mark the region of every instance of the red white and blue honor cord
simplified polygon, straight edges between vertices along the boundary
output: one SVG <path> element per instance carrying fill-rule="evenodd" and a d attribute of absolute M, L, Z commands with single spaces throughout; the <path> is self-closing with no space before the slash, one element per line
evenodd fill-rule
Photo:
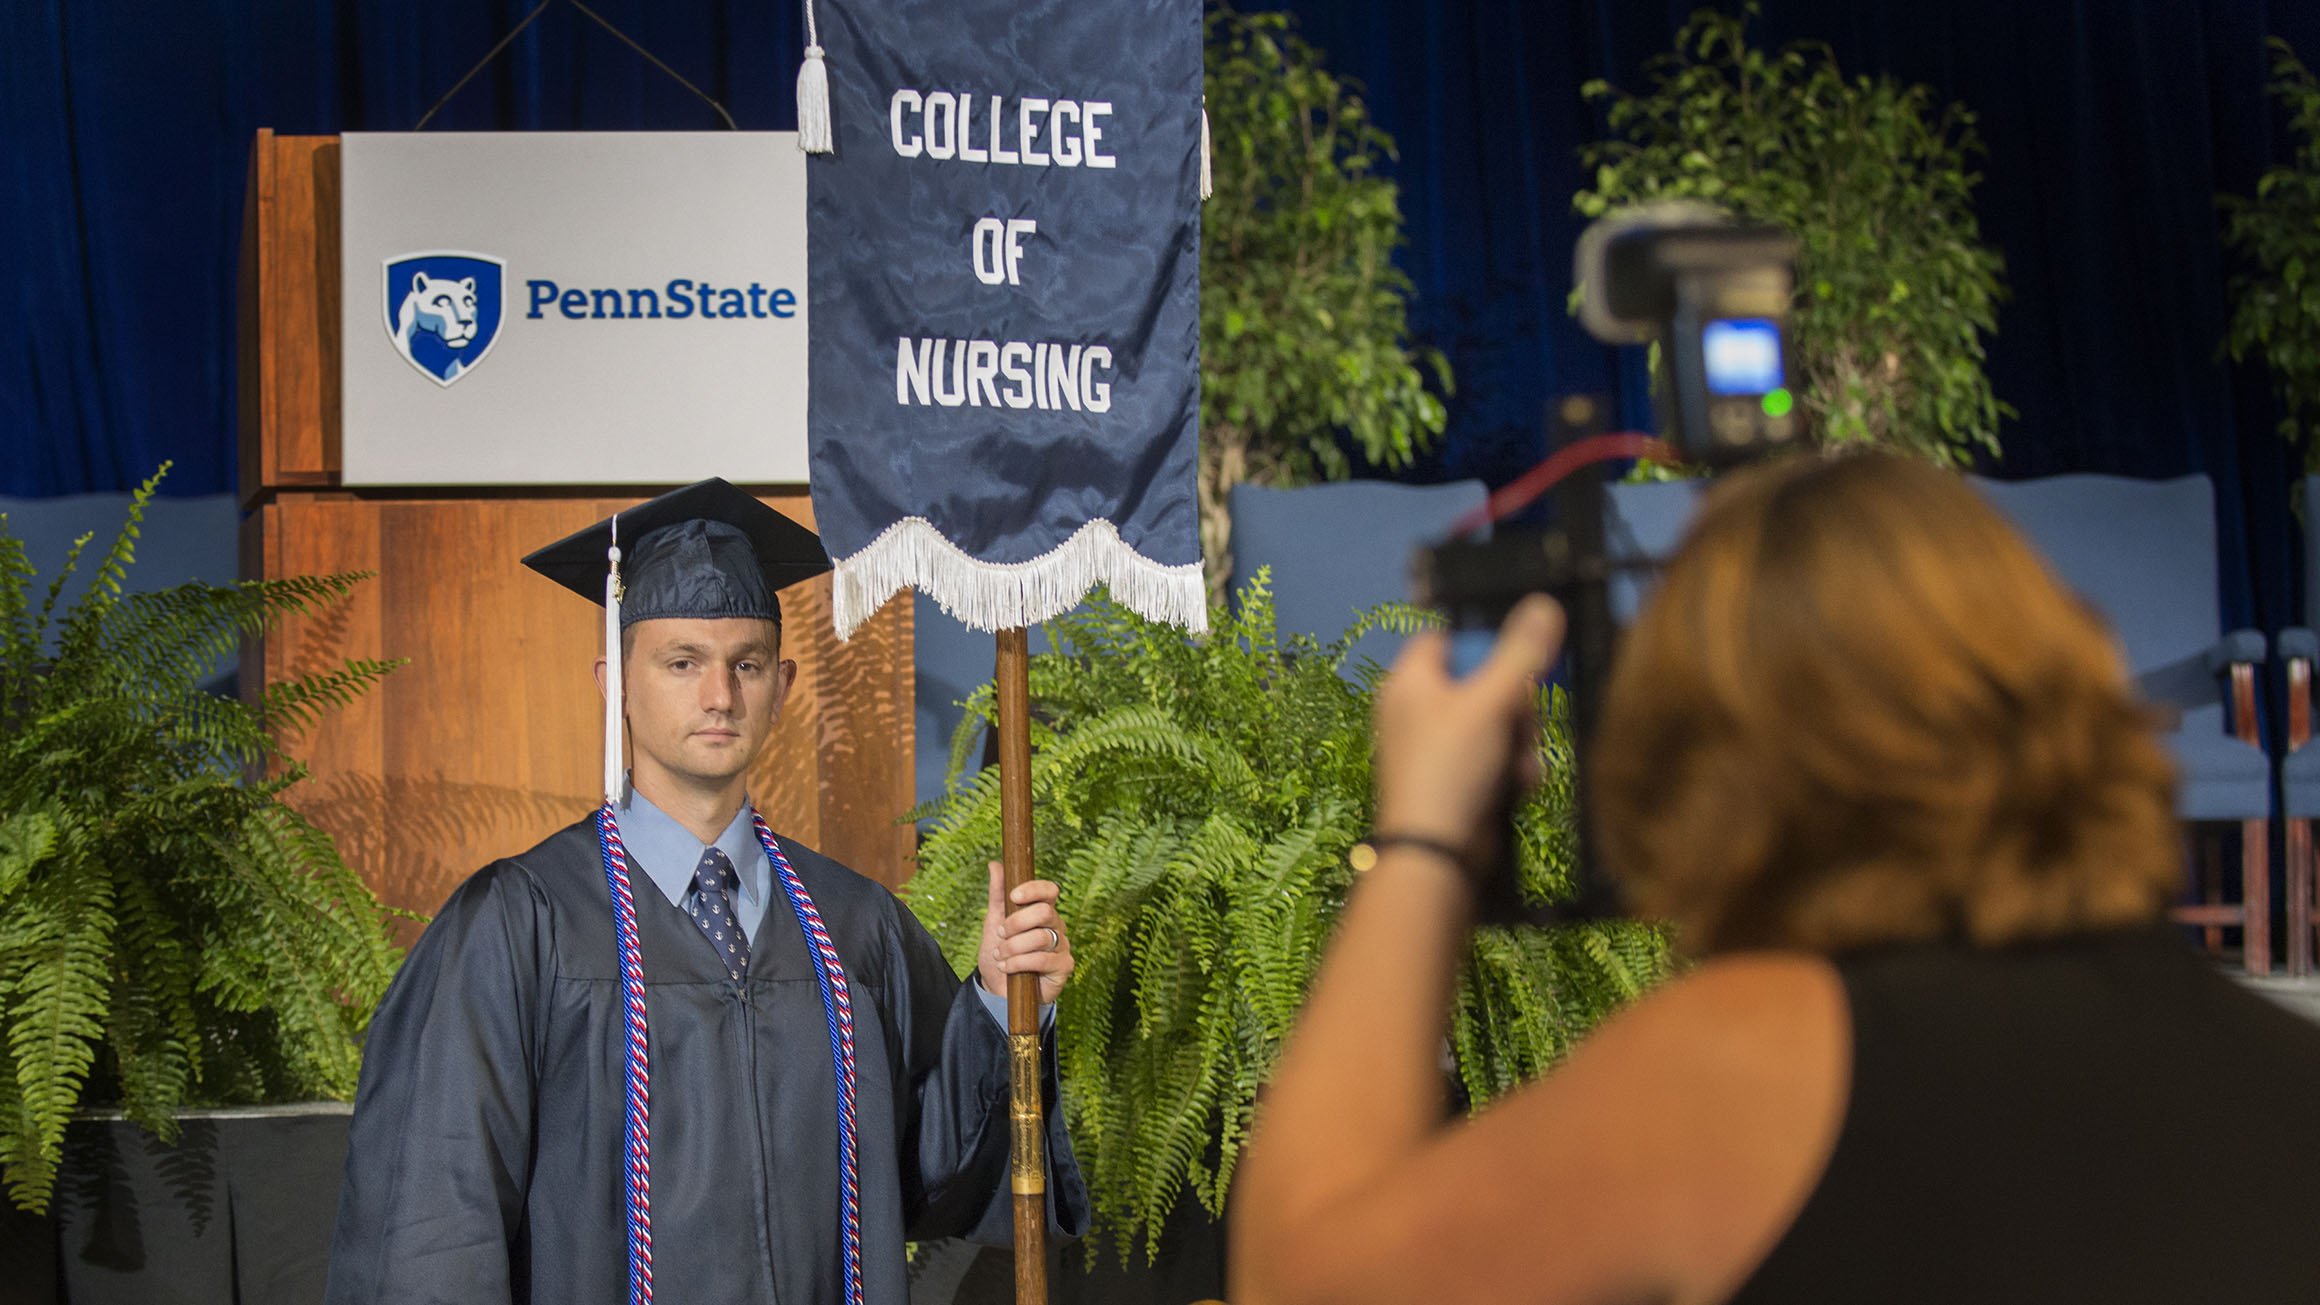
<path fill-rule="evenodd" d="M 625 1030 L 623 1165 L 625 1184 L 630 1305 L 650 1305 L 652 1298 L 652 1242 L 650 1204 L 650 1088 L 647 1038 L 648 1030 L 636 912 L 613 803 L 608 799 L 597 816 L 598 838 L 615 917 Z"/>
<path fill-rule="evenodd" d="M 625 1178 L 630 1305 L 652 1305 L 652 1242 L 650 1200 L 650 1098 L 647 1023 L 635 906 L 613 802 L 608 799 L 597 815 L 599 842 L 615 916 L 625 1021 L 623 1169 Z M 751 811 L 754 828 L 809 944 L 830 1035 L 837 1090 L 845 1305 L 863 1305 L 859 1174 L 856 1131 L 857 1075 L 850 995 L 835 945 L 800 877 L 789 864 L 761 815 Z"/>
<path fill-rule="evenodd" d="M 765 820 L 752 809 L 753 825 L 812 952 L 827 1023 L 836 1078 L 845 1305 L 863 1305 L 860 1199 L 857 1140 L 857 1075 L 853 1017 L 845 975 L 832 939 L 805 886 L 784 855 Z"/>

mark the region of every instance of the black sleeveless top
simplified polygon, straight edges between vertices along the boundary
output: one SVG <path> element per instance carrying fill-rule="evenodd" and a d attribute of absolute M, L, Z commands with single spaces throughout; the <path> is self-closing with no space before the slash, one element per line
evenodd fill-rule
<path fill-rule="evenodd" d="M 1733 1300 L 1753 1305 L 1853 1302 L 2006 1305 L 2320 1302 L 2320 1028 L 2237 986 L 2167 933 L 2108 934 L 1998 952 L 1936 945 L 1837 957 L 1851 1011 L 1854 1072 L 1844 1122 L 1828 1166 L 1796 1220 Z"/>

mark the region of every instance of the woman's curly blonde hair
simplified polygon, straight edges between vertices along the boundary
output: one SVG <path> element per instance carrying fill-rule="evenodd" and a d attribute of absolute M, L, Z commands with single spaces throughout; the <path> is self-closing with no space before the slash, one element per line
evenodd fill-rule
<path fill-rule="evenodd" d="M 1587 770 L 1601 848 L 1642 912 L 1674 922 L 1688 949 L 1701 953 L 1756 947 L 1834 950 L 1935 937 L 1992 945 L 2152 921 L 2182 880 L 2172 770 L 2105 624 L 2057 581 L 2027 543 L 1957 475 L 1890 455 L 1863 454 L 1749 469 L 1714 487 L 1654 598 L 1624 640 Z"/>

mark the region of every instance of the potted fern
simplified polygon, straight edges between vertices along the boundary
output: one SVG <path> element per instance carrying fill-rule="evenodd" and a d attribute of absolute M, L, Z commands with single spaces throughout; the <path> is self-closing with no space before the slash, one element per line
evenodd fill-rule
<path fill-rule="evenodd" d="M 74 602 L 59 603 L 82 564 L 85 536 L 41 593 L 25 547 L 0 518 L 0 1163 L 12 1205 L 37 1214 L 57 1197 L 69 1122 L 115 1113 L 164 1144 L 178 1141 L 187 1108 L 352 1096 L 362 1031 L 397 962 L 387 912 L 338 857 L 328 837 L 280 799 L 303 772 L 278 752 L 276 739 L 376 682 L 393 664 L 363 660 L 270 686 L 251 703 L 215 696 L 199 686 L 239 641 L 289 614 L 312 612 L 343 598 L 362 576 L 346 575 L 124 593 L 141 521 L 166 466 L 135 493 L 124 525 Z M 328 1191 L 302 1195 L 327 1211 L 335 1202 L 335 1172 Z M 119 1174 L 95 1175 L 100 1191 Z"/>
<path fill-rule="evenodd" d="M 1276 637 L 1268 573 L 1261 570 L 1198 640 L 1100 598 L 1046 627 L 1056 650 L 1032 657 L 1032 783 L 1038 868 L 1062 886 L 1079 967 L 1057 1018 L 1064 1107 L 1096 1208 L 1087 1266 L 1093 1272 L 1104 1244 L 1153 1263 L 1184 1192 L 1212 1218 L 1221 1213 L 1257 1098 L 1300 1006 L 1354 875 L 1345 858 L 1371 821 L 1370 708 L 1380 668 L 1344 665 L 1351 642 L 1374 628 L 1411 633 L 1434 619 L 1405 605 L 1379 607 L 1335 642 Z M 1664 938 L 1646 925 L 1607 922 L 1552 929 L 1484 929 L 1477 934 L 1460 993 L 1451 1046 L 1462 1094 L 1475 1106 L 1550 1067 L 1592 1023 L 1663 974 Z M 905 895 L 959 966 L 977 946 L 988 862 L 1001 845 L 997 770 L 966 771 L 994 709 L 989 685 L 973 696 L 953 746 L 951 779 Z M 1518 814 L 1524 889 L 1543 900 L 1567 889 L 1573 845 L 1569 752 L 1558 691 L 1541 695 L 1550 781 Z M 1221 1294 L 1216 1282 L 1178 1283 L 1177 1297 Z"/>

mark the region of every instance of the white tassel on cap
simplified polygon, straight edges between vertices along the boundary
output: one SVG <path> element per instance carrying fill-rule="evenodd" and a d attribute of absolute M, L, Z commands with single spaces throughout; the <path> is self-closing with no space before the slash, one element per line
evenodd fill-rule
<path fill-rule="evenodd" d="M 834 144 L 828 76 L 823 49 L 819 42 L 813 0 L 804 0 L 807 41 L 797 83 L 797 99 L 800 149 L 809 154 L 834 152 Z"/>
<path fill-rule="evenodd" d="M 1201 123 L 1199 186 L 1199 197 L 1204 201 L 1212 196 L 1214 188 L 1212 170 L 1212 152 L 1210 126 L 1203 96 Z"/>
<path fill-rule="evenodd" d="M 623 795 L 623 675 L 620 616 L 623 587 L 619 567 L 622 554 L 617 542 L 617 513 L 611 520 L 612 543 L 607 551 L 608 569 L 605 591 L 604 620 L 606 683 L 604 694 L 604 790 L 607 801 L 618 803 Z"/>

